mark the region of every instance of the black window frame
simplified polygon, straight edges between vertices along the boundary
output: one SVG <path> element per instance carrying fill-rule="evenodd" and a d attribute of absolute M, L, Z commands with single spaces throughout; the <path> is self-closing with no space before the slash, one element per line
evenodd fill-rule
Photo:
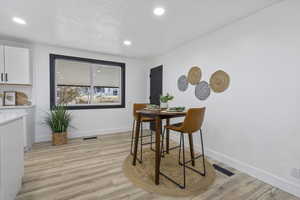
<path fill-rule="evenodd" d="M 66 107 L 68 110 L 72 110 L 93 109 L 102 109 L 121 108 L 125 108 L 126 88 L 125 82 L 126 74 L 126 64 L 121 62 L 109 61 L 105 60 L 101 60 L 86 58 L 70 56 L 54 54 L 49 54 L 50 66 L 49 64 L 50 72 L 50 109 L 52 109 L 56 104 L 56 90 L 55 79 L 56 75 L 55 68 L 56 70 L 55 61 L 57 59 L 62 59 L 74 61 L 88 62 L 94 64 L 99 64 L 111 66 L 120 67 L 121 69 L 121 104 L 119 105 L 81 105 L 71 106 L 67 105 Z"/>

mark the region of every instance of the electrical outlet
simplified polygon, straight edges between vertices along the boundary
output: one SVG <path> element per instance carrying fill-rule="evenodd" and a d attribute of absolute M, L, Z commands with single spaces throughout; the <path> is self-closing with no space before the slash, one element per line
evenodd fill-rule
<path fill-rule="evenodd" d="M 300 168 L 296 169 L 298 168 L 293 168 L 291 172 L 291 176 L 295 178 L 300 180 Z"/>

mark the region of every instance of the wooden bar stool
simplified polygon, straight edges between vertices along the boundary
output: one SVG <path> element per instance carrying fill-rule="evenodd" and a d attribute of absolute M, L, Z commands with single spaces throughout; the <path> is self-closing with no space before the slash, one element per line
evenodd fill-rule
<path fill-rule="evenodd" d="M 203 123 L 204 118 L 205 108 L 192 108 L 187 111 L 187 113 L 183 123 L 179 123 L 165 126 L 164 129 L 162 137 L 161 150 L 162 158 L 165 151 L 163 150 L 164 148 L 164 135 L 166 130 L 170 130 L 181 133 L 180 134 L 179 157 L 178 163 L 179 161 L 179 165 L 183 166 L 183 178 L 184 176 L 183 184 L 178 183 L 165 174 L 161 172 L 159 173 L 164 177 L 178 186 L 183 189 L 186 187 L 186 168 L 187 168 L 195 172 L 200 175 L 205 176 L 206 174 L 205 162 L 204 149 L 203 141 L 202 132 L 201 128 Z M 201 144 L 202 155 L 200 155 L 196 157 L 194 155 L 194 151 L 192 134 L 197 131 L 198 131 L 200 132 Z M 184 137 L 184 133 L 188 134 L 189 138 L 191 158 L 191 160 L 187 161 L 185 161 L 185 150 Z M 202 157 L 203 167 L 203 172 L 201 172 L 193 168 L 186 165 L 187 164 L 191 162 L 193 167 L 194 165 L 195 167 L 195 160 Z M 181 150 L 183 153 L 183 161 L 182 163 L 180 159 L 181 155 Z"/>
<path fill-rule="evenodd" d="M 156 121 L 154 120 L 156 119 L 146 117 L 142 117 L 141 119 L 140 134 L 140 156 L 139 160 L 137 157 L 137 159 L 140 163 L 142 162 L 143 150 L 142 146 L 150 144 L 151 146 L 152 147 L 150 147 L 152 151 L 155 151 L 152 146 L 153 143 L 153 133 L 151 129 L 150 131 L 150 135 L 143 135 L 143 123 L 148 123 Z M 131 139 L 131 150 L 130 152 L 132 156 L 133 154 L 133 147 L 135 128 L 138 117 L 136 110 L 141 110 L 147 107 L 148 104 L 144 104 L 136 103 L 134 104 L 133 105 L 133 116 L 134 116 L 132 132 Z M 150 140 L 150 142 L 144 143 L 143 142 L 143 138 L 146 137 L 151 137 Z"/>

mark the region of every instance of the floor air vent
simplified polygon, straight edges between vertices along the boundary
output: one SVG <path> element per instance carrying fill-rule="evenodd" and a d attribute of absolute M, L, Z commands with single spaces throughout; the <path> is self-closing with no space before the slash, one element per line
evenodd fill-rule
<path fill-rule="evenodd" d="M 94 137 L 84 137 L 83 140 L 96 140 L 97 138 L 97 136 L 92 136 Z"/>
<path fill-rule="evenodd" d="M 218 171 L 228 176 L 229 176 L 229 177 L 234 175 L 234 173 L 218 165 L 214 164 L 213 163 L 213 167 Z"/>

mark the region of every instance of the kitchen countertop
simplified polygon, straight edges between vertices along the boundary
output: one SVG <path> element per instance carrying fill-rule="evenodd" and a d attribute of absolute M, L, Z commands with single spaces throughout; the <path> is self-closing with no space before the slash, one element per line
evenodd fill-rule
<path fill-rule="evenodd" d="M 26 115 L 25 111 L 24 113 L 12 113 L 0 112 L 0 126 L 8 123 L 12 121 L 16 120 L 25 116 Z"/>

